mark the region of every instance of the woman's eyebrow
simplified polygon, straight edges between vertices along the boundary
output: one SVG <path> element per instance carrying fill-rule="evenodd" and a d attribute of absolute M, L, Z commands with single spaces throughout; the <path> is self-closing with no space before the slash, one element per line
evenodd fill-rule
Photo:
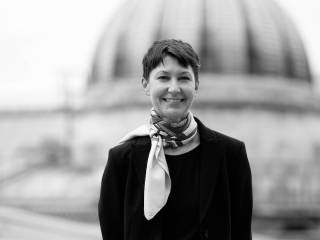
<path fill-rule="evenodd" d="M 158 74 L 168 74 L 170 73 L 164 70 L 162 70 L 157 73 Z"/>
<path fill-rule="evenodd" d="M 181 72 L 178 74 L 183 75 L 181 74 L 186 74 L 190 75 L 190 72 L 186 71 Z"/>
<path fill-rule="evenodd" d="M 162 74 L 170 74 L 170 72 L 164 70 L 160 70 L 157 74 L 157 75 Z M 181 71 L 183 72 L 178 72 L 178 75 L 185 75 L 183 74 L 191 75 L 191 73 L 187 71 Z"/>

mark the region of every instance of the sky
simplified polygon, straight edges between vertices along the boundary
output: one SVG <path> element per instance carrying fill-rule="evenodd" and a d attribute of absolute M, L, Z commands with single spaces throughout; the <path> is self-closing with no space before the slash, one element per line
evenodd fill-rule
<path fill-rule="evenodd" d="M 2 0 L 0 4 L 0 110 L 47 108 L 59 106 L 66 101 L 66 96 L 73 96 L 69 99 L 79 99 L 84 89 L 86 78 L 96 44 L 103 30 L 115 12 L 123 5 L 125 0 L 17 0 Z M 320 75 L 320 30 L 316 30 L 317 24 L 320 20 L 320 1 L 302 0 L 276 0 L 291 17 L 296 24 L 300 32 L 310 59 L 312 70 L 315 75 Z M 316 88 L 320 88 L 319 83 Z"/>

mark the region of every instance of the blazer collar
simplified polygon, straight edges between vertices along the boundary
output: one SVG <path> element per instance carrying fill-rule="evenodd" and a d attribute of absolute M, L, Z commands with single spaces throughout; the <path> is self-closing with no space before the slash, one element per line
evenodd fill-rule
<path fill-rule="evenodd" d="M 223 156 L 219 142 L 215 132 L 203 125 L 199 119 L 195 118 L 198 125 L 198 129 L 200 136 L 201 151 L 200 164 L 200 182 L 199 186 L 200 196 L 199 204 L 200 210 L 200 223 L 205 216 L 210 204 L 216 183 L 218 172 L 220 165 L 221 160 Z M 144 184 L 146 171 L 147 161 L 149 153 L 151 146 L 151 142 L 149 137 L 138 137 L 133 148 L 133 160 L 135 167 L 141 185 L 144 189 Z"/>

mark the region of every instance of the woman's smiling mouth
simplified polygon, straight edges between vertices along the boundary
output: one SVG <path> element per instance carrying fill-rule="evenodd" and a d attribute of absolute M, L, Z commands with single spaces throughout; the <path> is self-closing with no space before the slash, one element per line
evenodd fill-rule
<path fill-rule="evenodd" d="M 173 103 L 185 101 L 184 100 L 183 98 L 164 98 L 162 99 L 166 102 L 173 102 Z"/>

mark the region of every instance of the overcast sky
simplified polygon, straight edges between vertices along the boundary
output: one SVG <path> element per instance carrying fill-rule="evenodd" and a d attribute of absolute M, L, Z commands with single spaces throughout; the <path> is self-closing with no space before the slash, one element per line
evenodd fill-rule
<path fill-rule="evenodd" d="M 64 91 L 67 81 L 67 87 L 72 90 L 71 94 L 80 96 L 95 46 L 103 29 L 118 8 L 123 4 L 124 0 L 7 0 L 0 2 L 0 109 L 47 107 L 57 106 L 63 102 Z M 317 25 L 320 20 L 320 2 L 312 0 L 277 0 L 294 20 L 305 43 L 314 73 L 320 73 L 320 32 Z"/>

